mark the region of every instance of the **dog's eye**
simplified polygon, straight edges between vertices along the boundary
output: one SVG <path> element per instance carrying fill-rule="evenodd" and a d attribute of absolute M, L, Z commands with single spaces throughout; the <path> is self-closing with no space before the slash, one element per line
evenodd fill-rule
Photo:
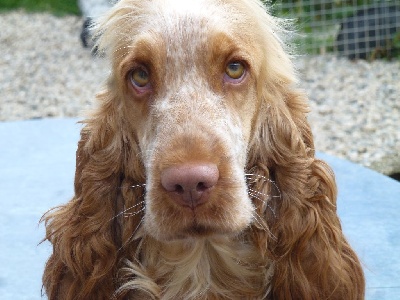
<path fill-rule="evenodd" d="M 236 62 L 232 62 L 227 65 L 225 71 L 226 75 L 232 79 L 237 80 L 244 76 L 245 71 L 245 67 L 244 67 L 243 63 L 234 61 Z"/>
<path fill-rule="evenodd" d="M 148 72 L 143 68 L 138 68 L 131 71 L 130 75 L 130 79 L 132 84 L 137 87 L 142 88 L 149 84 L 150 80 L 150 78 Z"/>

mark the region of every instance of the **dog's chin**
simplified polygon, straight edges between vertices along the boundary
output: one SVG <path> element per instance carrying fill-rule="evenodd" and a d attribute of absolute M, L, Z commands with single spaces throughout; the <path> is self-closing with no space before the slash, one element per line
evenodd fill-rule
<path fill-rule="evenodd" d="M 148 234 L 157 240 L 161 242 L 166 242 L 183 240 L 204 239 L 216 237 L 221 236 L 236 236 L 249 227 L 250 223 L 243 224 L 243 226 L 237 227 L 234 229 L 225 227 L 213 226 L 206 225 L 193 221 L 193 223 L 189 225 L 189 224 L 181 228 L 177 228 L 173 231 L 155 230 L 146 230 Z"/>
<path fill-rule="evenodd" d="M 198 224 L 193 224 L 193 225 L 182 230 L 182 231 L 178 233 L 172 238 L 177 240 L 188 239 L 201 239 L 224 235 L 236 235 L 238 232 L 223 230 L 219 228 L 215 228 L 202 225 Z"/>

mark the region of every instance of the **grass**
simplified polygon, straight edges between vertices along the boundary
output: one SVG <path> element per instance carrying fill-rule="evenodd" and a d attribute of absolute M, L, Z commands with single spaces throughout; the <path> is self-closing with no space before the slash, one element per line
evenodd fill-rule
<path fill-rule="evenodd" d="M 18 9 L 23 9 L 29 12 L 48 12 L 58 16 L 69 15 L 80 15 L 80 11 L 76 0 L 0 0 L 0 11 L 8 11 Z"/>

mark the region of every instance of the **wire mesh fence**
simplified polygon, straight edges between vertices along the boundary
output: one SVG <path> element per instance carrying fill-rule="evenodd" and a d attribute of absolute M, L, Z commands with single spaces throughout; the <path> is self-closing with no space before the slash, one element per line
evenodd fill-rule
<path fill-rule="evenodd" d="M 337 53 L 352 59 L 373 59 L 383 57 L 399 56 L 400 52 L 400 0 L 274 0 L 272 4 L 272 11 L 274 15 L 295 20 L 299 33 L 294 40 L 298 46 L 298 52 L 306 54 L 323 54 L 329 52 Z"/>

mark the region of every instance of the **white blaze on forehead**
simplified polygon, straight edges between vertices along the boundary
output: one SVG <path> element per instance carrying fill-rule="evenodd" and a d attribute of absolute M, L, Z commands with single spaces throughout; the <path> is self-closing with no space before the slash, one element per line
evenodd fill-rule
<path fill-rule="evenodd" d="M 160 0 L 160 3 L 165 6 L 163 9 L 165 11 L 172 10 L 178 13 L 185 13 L 189 12 L 198 11 L 206 5 L 209 1 L 205 0 Z"/>
<path fill-rule="evenodd" d="M 179 14 L 198 14 L 208 11 L 210 14 L 210 7 L 213 10 L 218 5 L 215 5 L 215 1 L 205 0 L 159 0 L 160 6 L 162 6 L 162 10 L 166 13 L 173 12 Z"/>
<path fill-rule="evenodd" d="M 220 28 L 226 28 L 225 23 L 229 22 L 230 14 L 233 13 L 233 7 L 220 3 L 216 5 L 215 1 L 203 0 L 160 0 L 153 4 L 156 11 L 159 16 L 161 21 L 169 21 L 164 24 L 166 30 L 177 25 L 182 20 L 190 20 L 198 24 L 204 24 L 204 21 L 209 24 L 211 23 Z"/>

